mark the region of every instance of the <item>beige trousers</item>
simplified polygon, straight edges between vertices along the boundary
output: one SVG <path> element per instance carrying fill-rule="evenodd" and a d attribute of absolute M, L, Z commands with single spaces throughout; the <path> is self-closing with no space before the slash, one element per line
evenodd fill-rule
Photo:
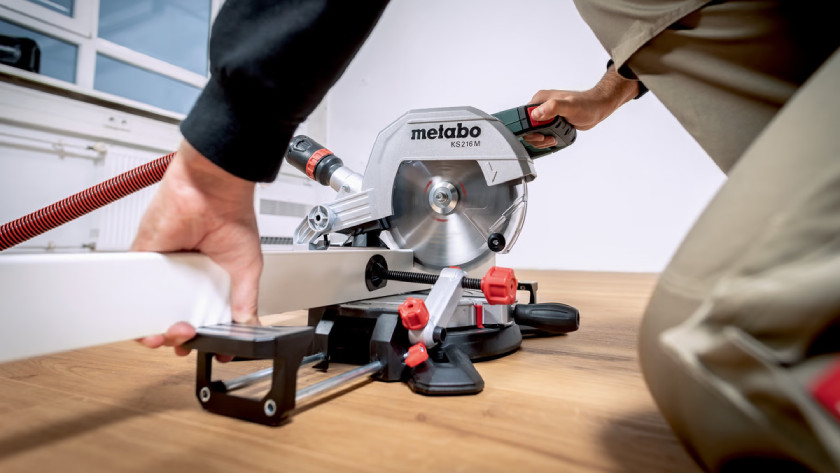
<path fill-rule="evenodd" d="M 716 2 L 686 17 L 641 48 L 626 63 L 679 120 L 730 177 L 696 223 L 662 275 L 645 314 L 640 333 L 640 359 L 645 379 L 662 413 L 699 464 L 709 471 L 840 471 L 840 420 L 809 393 L 815 379 L 840 361 L 840 101 L 840 53 L 831 55 L 838 45 L 836 29 L 810 32 L 778 15 L 785 8 L 756 12 L 755 8 L 777 2 Z"/>

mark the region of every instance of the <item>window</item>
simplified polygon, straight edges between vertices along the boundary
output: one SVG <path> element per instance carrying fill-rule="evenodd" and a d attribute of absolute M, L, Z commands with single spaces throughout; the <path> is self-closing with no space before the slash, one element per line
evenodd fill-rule
<path fill-rule="evenodd" d="M 60 13 L 69 17 L 73 17 L 73 12 L 74 0 L 27 0 L 33 3 L 40 5 L 51 10 L 56 11 Z"/>
<path fill-rule="evenodd" d="M 38 49 L 38 58 L 33 61 L 35 71 L 47 76 L 68 82 L 75 82 L 75 78 L 78 47 L 70 43 L 0 19 L 0 35 L 6 36 L 14 40 L 30 39 L 34 41 Z M 13 53 L 12 62 L 20 61 L 19 53 Z"/>
<path fill-rule="evenodd" d="M 133 0 L 129 2 L 122 0 L 100 0 L 98 37 L 205 76 L 208 70 L 207 43 L 209 36 L 210 14 L 210 2 L 206 0 Z"/>
<path fill-rule="evenodd" d="M 5 0 L 0 7 L 0 63 L 5 64 L 1 72 L 5 74 L 25 74 L 14 67 L 54 79 L 74 85 L 76 90 L 98 91 L 128 100 L 129 105 L 143 104 L 182 115 L 188 112 L 206 82 L 209 68 L 207 50 L 211 23 L 223 0 Z M 25 48 L 30 44 L 36 45 L 36 53 Z M 25 66 L 38 62 L 37 70 Z M 37 53 L 39 58 L 22 56 Z"/>
<path fill-rule="evenodd" d="M 95 89 L 163 108 L 186 114 L 199 95 L 200 89 L 163 75 L 148 71 L 98 53 L 96 60 L 96 73 L 94 85 Z"/>

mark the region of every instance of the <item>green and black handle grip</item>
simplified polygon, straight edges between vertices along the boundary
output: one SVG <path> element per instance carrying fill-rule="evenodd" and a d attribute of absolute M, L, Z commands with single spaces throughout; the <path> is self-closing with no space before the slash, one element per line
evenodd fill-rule
<path fill-rule="evenodd" d="M 576 129 L 563 117 L 557 116 L 550 120 L 538 121 L 531 119 L 531 111 L 541 104 L 529 104 L 494 113 L 493 116 L 500 120 L 523 144 L 531 158 L 538 158 L 556 152 L 574 143 L 576 136 Z M 548 148 L 540 149 L 532 146 L 524 140 L 523 136 L 530 133 L 538 133 L 556 138 L 557 144 Z"/>

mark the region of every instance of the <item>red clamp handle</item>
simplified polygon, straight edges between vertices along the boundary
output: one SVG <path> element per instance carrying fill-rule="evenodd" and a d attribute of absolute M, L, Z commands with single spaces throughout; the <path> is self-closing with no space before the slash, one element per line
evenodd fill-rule
<path fill-rule="evenodd" d="M 490 305 L 498 305 L 503 304 L 508 305 L 513 303 L 516 299 L 517 280 L 512 269 L 499 267 L 494 266 L 490 268 L 484 277 L 481 282 L 481 289 Z"/>
<path fill-rule="evenodd" d="M 429 320 L 430 316 L 423 299 L 409 297 L 400 305 L 398 309 L 401 321 L 404 327 L 409 330 L 419 330 L 425 327 Z"/>
<path fill-rule="evenodd" d="M 418 343 L 410 347 L 407 352 L 405 358 L 405 364 L 409 367 L 413 368 L 421 364 L 426 361 L 429 357 L 428 352 L 425 346 L 422 342 L 418 342 Z"/>

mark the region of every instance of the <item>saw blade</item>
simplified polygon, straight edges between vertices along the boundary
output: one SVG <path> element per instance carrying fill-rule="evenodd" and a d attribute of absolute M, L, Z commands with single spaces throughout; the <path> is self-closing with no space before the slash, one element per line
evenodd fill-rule
<path fill-rule="evenodd" d="M 475 160 L 445 161 L 424 160 L 420 161 L 406 161 L 401 164 L 394 181 L 392 198 L 393 210 L 390 233 L 394 241 L 400 248 L 413 250 L 416 263 L 424 267 L 436 270 L 451 266 L 458 266 L 465 270 L 480 264 L 493 253 L 488 246 L 488 237 L 494 233 L 510 233 L 505 230 L 512 225 L 518 230 L 524 215 L 523 181 L 517 180 L 488 187 L 481 168 Z"/>

